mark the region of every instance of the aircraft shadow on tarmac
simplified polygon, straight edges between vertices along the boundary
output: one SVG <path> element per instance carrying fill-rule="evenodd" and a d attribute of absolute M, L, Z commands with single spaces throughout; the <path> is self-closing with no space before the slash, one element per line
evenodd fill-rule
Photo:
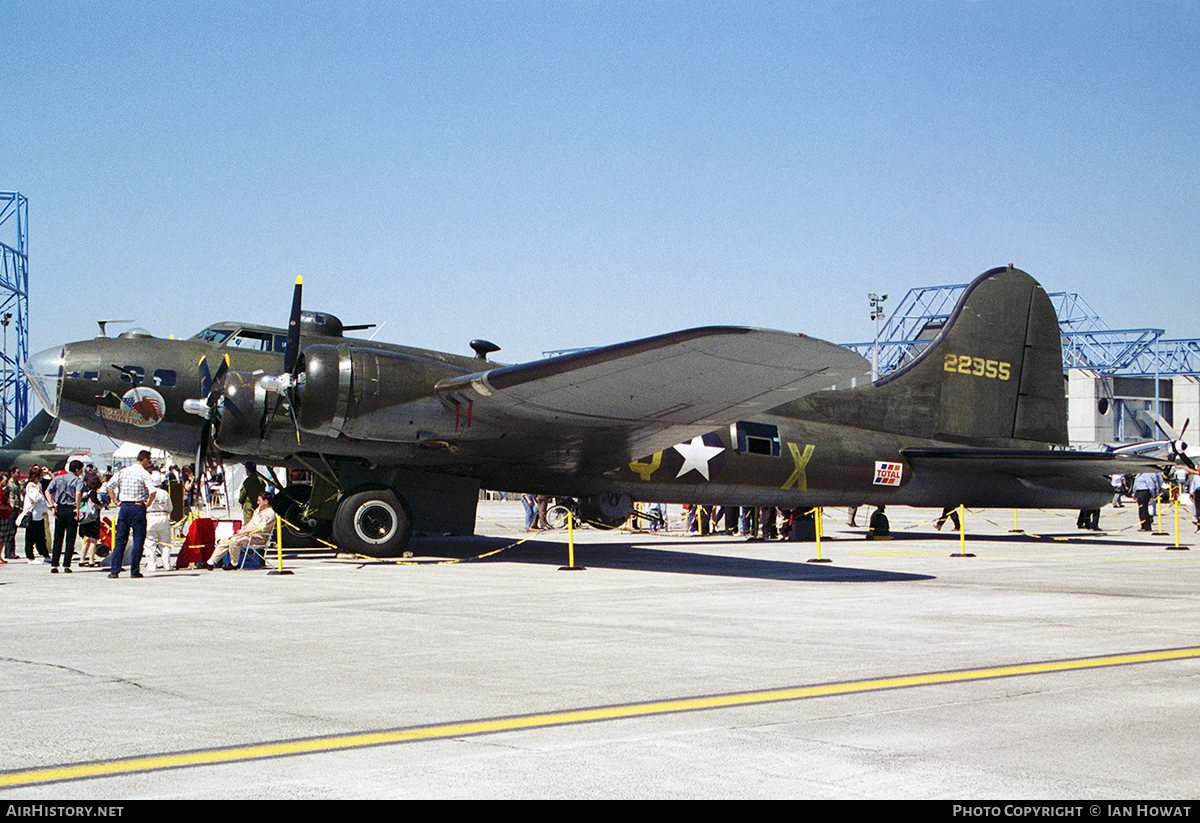
<path fill-rule="evenodd" d="M 584 567 L 644 571 L 652 571 L 772 580 L 828 582 L 897 582 L 935 579 L 932 575 L 902 573 L 840 566 L 835 563 L 817 564 L 805 562 L 816 554 L 813 544 L 780 542 L 767 545 L 778 546 L 780 555 L 793 559 L 771 560 L 680 551 L 664 548 L 645 548 L 621 542 L 615 545 L 576 544 L 575 563 Z M 467 560 L 509 546 L 499 554 L 480 560 L 489 563 L 527 563 L 560 567 L 567 564 L 566 543 L 529 540 L 516 546 L 513 539 L 477 536 L 466 537 L 415 536 L 410 548 L 415 556 Z M 712 543 L 713 549 L 729 543 Z M 731 546 L 746 545 L 738 540 Z"/>

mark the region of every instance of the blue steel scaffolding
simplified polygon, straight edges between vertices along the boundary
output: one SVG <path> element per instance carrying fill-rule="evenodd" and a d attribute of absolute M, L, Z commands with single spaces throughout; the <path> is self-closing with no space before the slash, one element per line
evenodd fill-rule
<path fill-rule="evenodd" d="M 1195 375 L 1200 364 L 1200 340 L 1162 340 L 1163 329 L 1111 329 L 1077 293 L 1056 292 L 1048 294 L 1056 310 L 1062 334 L 1064 369 L 1090 369 L 1104 375 L 1163 377 L 1181 374 Z M 967 284 L 913 288 L 907 293 L 879 332 L 879 373 L 885 374 L 907 363 L 924 349 L 946 322 Z M 874 342 L 844 344 L 870 360 Z"/>
<path fill-rule="evenodd" d="M 29 420 L 28 383 L 20 367 L 29 357 L 28 294 L 28 205 L 26 197 L 17 192 L 0 192 L 0 237 L 13 240 L 13 245 L 1 240 L 2 266 L 0 273 L 0 323 L 3 346 L 0 362 L 0 443 L 8 442 Z"/>

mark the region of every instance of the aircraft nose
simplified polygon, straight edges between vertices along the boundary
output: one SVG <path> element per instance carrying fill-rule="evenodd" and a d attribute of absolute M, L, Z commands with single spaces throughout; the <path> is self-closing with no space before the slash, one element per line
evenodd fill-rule
<path fill-rule="evenodd" d="M 23 370 L 42 405 L 52 415 L 58 417 L 64 373 L 65 347 L 58 346 L 33 354 L 24 365 Z"/>

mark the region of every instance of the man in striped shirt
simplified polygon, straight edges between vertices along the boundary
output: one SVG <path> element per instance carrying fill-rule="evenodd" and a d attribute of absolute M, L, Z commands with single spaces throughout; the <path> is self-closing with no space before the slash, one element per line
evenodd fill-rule
<path fill-rule="evenodd" d="M 147 528 L 147 507 L 157 492 L 150 474 L 151 453 L 146 449 L 138 453 L 137 463 L 120 471 L 107 485 L 110 497 L 120 503 L 109 578 L 117 578 L 121 569 L 125 550 L 132 529 L 133 545 L 131 559 L 131 578 L 143 578 L 140 568 Z"/>

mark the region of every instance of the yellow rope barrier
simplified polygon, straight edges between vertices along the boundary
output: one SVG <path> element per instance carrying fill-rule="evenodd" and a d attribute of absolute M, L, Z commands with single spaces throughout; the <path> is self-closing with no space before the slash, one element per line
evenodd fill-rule
<path fill-rule="evenodd" d="M 475 561 L 494 556 L 534 538 L 530 537 L 525 537 L 506 546 L 471 557 L 440 560 L 416 560 L 377 558 L 359 554 L 355 554 L 356 557 L 390 563 L 397 565 L 439 565 L 452 564 Z M 342 551 L 337 545 L 319 538 L 313 537 L 312 539 L 325 546 L 340 552 Z M 295 525 L 281 517 L 277 517 L 278 527 L 281 534 L 283 523 L 296 530 Z M 282 542 L 280 538 L 277 544 L 281 547 Z"/>

